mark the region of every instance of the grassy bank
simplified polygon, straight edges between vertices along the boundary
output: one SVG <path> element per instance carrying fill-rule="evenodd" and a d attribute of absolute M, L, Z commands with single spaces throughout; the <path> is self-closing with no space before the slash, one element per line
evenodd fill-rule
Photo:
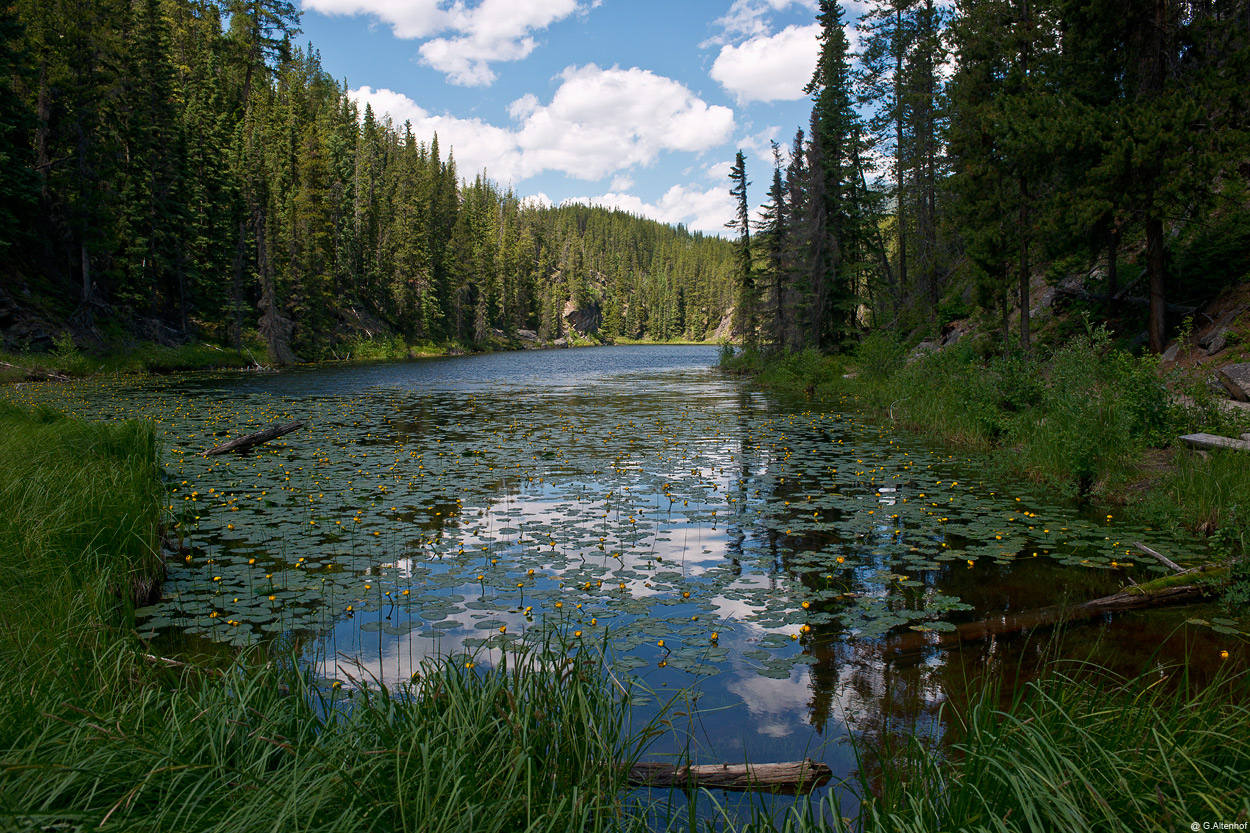
<path fill-rule="evenodd" d="M 177 346 L 169 346 L 151 343 L 134 344 L 123 349 L 94 352 L 84 352 L 75 347 L 72 340 L 62 338 L 57 349 L 51 352 L 0 353 L 0 383 L 67 377 L 81 377 L 104 373 L 157 373 L 224 368 L 242 368 L 254 366 L 258 356 L 263 359 L 263 349 L 252 347 L 238 350 L 200 342 Z"/>
<path fill-rule="evenodd" d="M 160 574 L 158 539 L 160 482 L 152 430 L 144 424 L 84 424 L 48 415 L 5 410 L 0 418 L 0 681 L 8 694 L 0 703 L 0 828 L 7 830 L 243 831 L 258 830 L 594 830 L 621 826 L 623 771 L 604 762 L 628 759 L 637 745 L 625 733 L 624 697 L 597 668 L 568 662 L 560 644 L 528 645 L 485 673 L 450 659 L 426 662 L 411 684 L 349 695 L 341 689 L 318 690 L 298 663 L 254 655 L 223 669 L 153 663 L 131 631 L 134 596 Z"/>
<path fill-rule="evenodd" d="M 1250 465 L 1233 451 L 1199 456 L 1176 448 L 1176 437 L 1199 430 L 1232 436 L 1250 429 L 1239 417 L 1215 406 L 1213 396 L 1193 380 L 1164 377 L 1152 357 L 1137 358 L 1109 347 L 1106 335 L 1097 330 L 1054 351 L 985 358 L 959 345 L 908 362 L 905 348 L 881 334 L 871 335 L 852 356 L 825 356 L 812 351 L 774 357 L 748 352 L 725 357 L 721 365 L 729 371 L 749 375 L 761 386 L 836 399 L 929 438 L 963 448 L 985 452 L 1004 477 L 1026 477 L 1073 499 L 1127 504 L 1129 511 L 1142 522 L 1208 532 L 1223 528 L 1232 554 L 1243 554 L 1250 539 L 1250 507 L 1240 506 L 1250 494 Z M 1170 392 L 1178 387 L 1191 395 L 1192 406 L 1177 405 Z"/>
<path fill-rule="evenodd" d="M 914 740 L 870 761 L 880 771 L 861 810 L 858 831 L 1029 831 L 1052 830 L 1166 831 L 1188 829 L 1191 823 L 1245 822 L 1250 814 L 1250 682 L 1244 672 L 1220 674 L 1214 682 L 1199 687 L 1186 678 L 1183 669 L 1158 670 L 1133 680 L 1116 679 L 1097 669 L 1068 669 L 1054 664 L 1044 677 L 1021 688 L 1006 707 L 999 706 L 1002 685 L 990 684 L 976 701 L 946 721 L 951 737 L 940 752 Z"/>

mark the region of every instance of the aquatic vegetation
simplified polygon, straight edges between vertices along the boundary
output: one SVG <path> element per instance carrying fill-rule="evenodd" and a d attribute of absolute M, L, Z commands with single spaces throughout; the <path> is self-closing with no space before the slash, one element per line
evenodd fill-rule
<path fill-rule="evenodd" d="M 1163 570 L 1131 548 L 1140 539 L 1181 561 L 1206 559 L 1200 542 L 1073 510 L 1052 490 L 991 478 L 981 457 L 923 445 L 904 431 L 865 416 L 854 396 L 811 400 L 756 392 L 696 360 L 684 365 L 643 347 L 602 351 L 637 362 L 607 374 L 591 350 L 547 356 L 500 354 L 462 359 L 298 369 L 274 375 L 201 375 L 150 381 L 101 378 L 70 385 L 34 385 L 8 391 L 8 396 L 102 419 L 145 415 L 157 425 L 167 486 L 164 510 L 186 549 L 169 563 L 165 598 L 139 613 L 139 632 L 163 655 L 228 657 L 253 649 L 275 657 L 297 652 L 315 686 L 327 696 L 369 679 L 392 688 L 408 682 L 428 658 L 443 657 L 463 671 L 490 672 L 519 645 L 555 634 L 610 658 L 602 670 L 630 688 L 632 717 L 648 721 L 674 693 L 682 697 L 648 754 L 688 756 L 692 761 L 819 759 L 847 778 L 857 767 L 846 739 L 860 722 L 905 701 L 906 713 L 889 718 L 898 729 L 932 722 L 924 705 L 957 685 L 960 667 L 1028 661 L 1008 638 L 954 652 L 933 647 L 946 631 L 999 613 L 1103 596 Z M 234 436 L 295 419 L 307 427 L 241 455 L 205 459 L 198 453 Z M 1199 625 L 1193 638 L 1214 663 L 1244 664 L 1230 637 Z M 1142 622 L 1132 622 L 1132 644 L 1159 644 L 1140 637 Z"/>
<path fill-rule="evenodd" d="M 900 629 L 940 633 L 973 614 L 960 589 L 990 565 L 1062 587 L 1114 589 L 1126 574 L 1161 570 L 1127 543 L 1150 534 L 1112 519 L 1086 519 L 1023 487 L 1009 496 L 970 474 L 977 461 L 928 449 L 858 414 L 853 400 L 782 405 L 693 369 L 677 379 L 642 373 L 599 384 L 593 396 L 492 382 L 450 388 L 397 382 L 314 396 L 300 389 L 299 371 L 270 378 L 197 377 L 154 385 L 119 380 L 34 388 L 31 398 L 95 416 L 148 415 L 166 446 L 167 510 L 188 554 L 171 563 L 163 601 L 138 612 L 143 635 L 205 638 L 241 648 L 282 637 L 299 639 L 333 679 L 339 655 L 375 656 L 373 671 L 381 680 L 406 679 L 423 656 L 459 649 L 498 651 L 527 635 L 571 628 L 608 645 L 620 672 L 665 669 L 697 679 L 744 661 L 765 677 L 788 678 L 796 665 L 814 663 L 813 644 L 828 639 L 870 640 Z M 298 416 L 310 427 L 245 455 L 204 459 L 197 453 L 233 435 Z M 647 652 L 659 640 L 665 644 L 662 658 Z"/>

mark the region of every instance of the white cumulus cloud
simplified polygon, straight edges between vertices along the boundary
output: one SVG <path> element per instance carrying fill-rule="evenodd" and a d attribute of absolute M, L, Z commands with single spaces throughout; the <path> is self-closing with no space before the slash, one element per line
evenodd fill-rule
<path fill-rule="evenodd" d="M 548 170 L 560 171 L 578 178 L 594 180 L 635 165 L 650 163 L 662 151 L 704 151 L 728 141 L 734 126 L 734 114 L 730 108 L 705 103 L 680 82 L 637 68 L 604 70 L 592 64 L 580 68 L 570 67 L 561 75 L 562 82 L 549 104 L 543 107 L 531 95 L 514 103 L 510 113 L 522 122 L 516 135 L 528 165 L 527 175 Z"/>
<path fill-rule="evenodd" d="M 726 234 L 725 223 L 734 217 L 734 206 L 727 184 L 723 187 L 717 187 L 704 190 L 693 186 L 673 185 L 655 203 L 649 203 L 632 194 L 611 192 L 592 197 L 574 197 L 564 201 L 614 208 L 669 224 L 683 224 L 692 230 L 712 234 Z"/>
<path fill-rule="evenodd" d="M 363 87 L 348 93 L 363 105 L 368 102 L 377 114 L 388 113 L 397 125 L 409 119 L 417 136 L 428 137 L 437 131 L 442 151 L 453 146 L 459 171 L 469 175 L 484 168 L 493 179 L 514 182 L 548 171 L 558 171 L 579 179 L 595 180 L 653 162 L 660 153 L 675 151 L 700 153 L 727 142 L 734 129 L 734 113 L 729 107 L 708 105 L 677 81 L 640 69 L 604 69 L 591 65 L 566 70 L 550 102 L 545 104 L 531 93 L 513 102 L 508 111 L 516 124 L 508 129 L 479 120 L 431 114 L 406 95 L 391 90 Z"/>
<path fill-rule="evenodd" d="M 597 5 L 583 6 L 575 0 L 482 0 L 472 7 L 461 0 L 303 0 L 304 8 L 327 14 L 372 16 L 389 25 L 397 38 L 426 40 L 418 49 L 423 63 L 445 74 L 451 83 L 469 86 L 490 85 L 497 76 L 490 66 L 493 62 L 522 60 L 538 46 L 534 34 L 571 15 Z"/>
<path fill-rule="evenodd" d="M 804 97 L 803 88 L 811 78 L 819 56 L 819 24 L 789 26 L 773 35 L 758 35 L 738 45 L 728 44 L 722 46 L 709 74 L 740 103 L 754 101 L 797 100 Z"/>
<path fill-rule="evenodd" d="M 734 0 L 726 14 L 715 21 L 714 25 L 721 27 L 721 33 L 705 42 L 702 46 L 722 45 L 737 40 L 765 35 L 770 31 L 770 22 L 772 14 L 783 11 L 792 5 L 806 8 L 814 13 L 817 8 L 816 0 Z"/>
<path fill-rule="evenodd" d="M 437 132 L 442 156 L 453 151 L 460 176 L 471 178 L 476 173 L 485 169 L 490 177 L 504 182 L 519 179 L 522 168 L 522 154 L 513 132 L 490 124 L 479 119 L 465 119 L 452 116 L 431 114 L 406 95 L 387 89 L 375 89 L 365 86 L 349 92 L 349 96 L 356 100 L 362 110 L 368 103 L 380 119 L 386 113 L 397 127 L 407 121 L 412 123 L 414 135 L 427 143 Z"/>

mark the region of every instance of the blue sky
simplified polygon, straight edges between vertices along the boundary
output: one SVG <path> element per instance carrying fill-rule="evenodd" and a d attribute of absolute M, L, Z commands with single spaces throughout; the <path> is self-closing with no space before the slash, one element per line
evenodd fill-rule
<path fill-rule="evenodd" d="M 705 232 L 720 233 L 733 214 L 727 175 L 737 149 L 746 151 L 752 204 L 762 203 L 771 173 L 770 138 L 788 146 L 797 127 L 806 124 L 811 104 L 802 92 L 817 59 L 814 0 L 350 0 L 303 0 L 302 38 L 320 51 L 325 70 L 348 84 L 351 95 L 399 124 L 411 120 L 417 137 L 427 141 L 437 131 L 442 149 L 452 146 L 462 178 L 480 171 L 523 196 L 554 202 L 576 200 L 617 207 Z"/>

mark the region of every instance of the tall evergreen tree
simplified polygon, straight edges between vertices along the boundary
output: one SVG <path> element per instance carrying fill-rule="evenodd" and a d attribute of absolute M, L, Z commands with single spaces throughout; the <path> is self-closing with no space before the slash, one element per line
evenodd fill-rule
<path fill-rule="evenodd" d="M 820 348 L 835 349 L 846 341 L 854 329 L 859 293 L 859 282 L 874 218 L 869 210 L 860 175 L 863 131 L 852 97 L 849 48 L 844 28 L 841 5 L 835 0 L 821 0 L 817 19 L 821 26 L 821 50 L 813 77 L 804 90 L 813 98 L 809 155 L 810 175 L 808 241 L 812 344 Z"/>
<path fill-rule="evenodd" d="M 32 83 L 25 30 L 11 2 L 0 4 L 0 256 L 6 256 L 6 251 L 16 242 L 29 238 L 37 202 L 38 188 L 33 165 L 33 154 L 30 140 L 34 130 L 35 114 L 21 93 Z"/>
<path fill-rule="evenodd" d="M 733 185 L 729 193 L 735 200 L 735 218 L 726 224 L 727 228 L 737 231 L 738 237 L 736 242 L 737 262 L 737 295 L 734 327 L 737 335 L 749 346 L 754 346 L 756 340 L 757 318 L 757 304 L 750 231 L 750 208 L 747 191 L 748 185 L 744 153 L 738 149 L 729 177 Z"/>
<path fill-rule="evenodd" d="M 788 208 L 786 202 L 787 190 L 783 179 L 780 146 L 774 141 L 772 145 L 774 163 L 772 181 L 767 195 L 769 200 L 762 206 L 757 241 L 761 249 L 764 263 L 762 273 L 766 278 L 765 312 L 763 317 L 768 344 L 774 349 L 782 349 L 787 328 L 785 303 L 787 266 L 786 259 L 790 244 L 787 220 Z"/>

